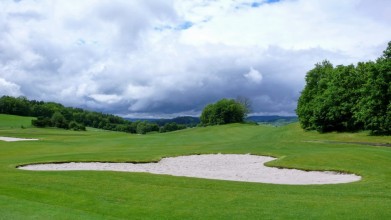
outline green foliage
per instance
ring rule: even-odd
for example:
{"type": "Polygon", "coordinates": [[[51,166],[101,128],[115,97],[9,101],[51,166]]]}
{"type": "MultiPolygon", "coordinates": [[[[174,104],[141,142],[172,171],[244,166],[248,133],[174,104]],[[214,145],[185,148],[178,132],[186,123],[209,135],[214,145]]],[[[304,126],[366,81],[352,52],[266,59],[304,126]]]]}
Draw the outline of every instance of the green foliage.
{"type": "Polygon", "coordinates": [[[252,104],[250,99],[246,97],[242,96],[238,96],[236,99],[236,102],[240,103],[242,106],[244,110],[244,117],[246,118],[251,111],[251,106],[252,104]]]}
{"type": "Polygon", "coordinates": [[[367,74],[367,82],[363,85],[362,94],[365,94],[360,101],[360,110],[357,114],[358,118],[365,124],[365,128],[371,130],[375,134],[391,134],[391,59],[390,55],[391,47],[391,41],[388,48],[384,51],[384,55],[380,58],[379,58],[375,64],[372,63],[367,74]]]}
{"type": "Polygon", "coordinates": [[[207,105],[204,109],[202,113],[200,118],[203,125],[219,125],[233,123],[243,122],[246,112],[246,108],[240,103],[232,99],[223,99],[215,103],[207,105]]]}
{"type": "Polygon", "coordinates": [[[301,124],[304,129],[308,130],[312,130],[317,129],[318,124],[316,123],[319,116],[318,103],[320,102],[321,94],[325,91],[326,87],[326,80],[330,74],[333,69],[333,67],[331,63],[327,61],[324,61],[315,65],[315,68],[309,71],[306,76],[306,85],[299,98],[296,112],[299,118],[301,124]]]}
{"type": "Polygon", "coordinates": [[[8,96],[3,96],[0,100],[0,114],[13,114],[23,116],[34,116],[30,114],[29,102],[28,101],[25,97],[21,97],[15,98],[8,96]]]}
{"type": "Polygon", "coordinates": [[[51,124],[55,127],[61,128],[68,129],[68,123],[64,116],[59,112],[55,112],[51,118],[51,124]]]}
{"type": "Polygon", "coordinates": [[[161,133],[174,131],[179,130],[185,129],[187,127],[184,125],[179,125],[176,123],[174,122],[170,122],[172,123],[167,123],[159,129],[161,133]]]}
{"type": "Polygon", "coordinates": [[[320,132],[339,131],[354,131],[366,129],[370,130],[374,134],[391,134],[391,60],[390,56],[391,46],[391,41],[388,48],[384,51],[384,55],[375,62],[358,63],[357,66],[350,65],[346,66],[341,65],[334,68],[330,62],[326,61],[315,65],[315,68],[309,71],[306,76],[306,85],[298,101],[298,105],[296,111],[302,127],[307,130],[316,130],[320,132]]]}
{"type": "Polygon", "coordinates": [[[74,121],[71,121],[69,124],[69,129],[76,131],[86,131],[86,127],[85,126],[74,121]]]}
{"type": "MultiPolygon", "coordinates": [[[[79,131],[85,131],[87,126],[107,130],[118,131],[132,133],[145,134],[149,132],[158,132],[161,128],[155,123],[143,121],[131,122],[118,116],[90,111],[84,110],[79,108],[65,107],[59,103],[38,101],[34,100],[29,101],[24,97],[18,97],[18,98],[7,96],[0,97],[0,114],[10,114],[24,116],[34,116],[38,118],[30,120],[32,125],[38,127],[54,127],[79,131]]],[[[170,129],[163,129],[164,132],[173,131],[171,127],[170,129]]],[[[177,126],[177,130],[183,128],[183,126],[177,126]]]]}
{"type": "Polygon", "coordinates": [[[146,134],[147,132],[147,123],[145,122],[139,122],[137,125],[136,130],[137,134],[146,134]]]}
{"type": "Polygon", "coordinates": [[[45,127],[50,127],[52,126],[52,122],[49,118],[40,116],[36,119],[33,119],[31,122],[33,126],[42,128],[45,127]]]}
{"type": "Polygon", "coordinates": [[[151,123],[144,121],[137,121],[133,123],[134,128],[136,132],[134,133],[141,134],[145,134],[151,132],[158,132],[159,130],[159,126],[155,123],[151,123]]]}

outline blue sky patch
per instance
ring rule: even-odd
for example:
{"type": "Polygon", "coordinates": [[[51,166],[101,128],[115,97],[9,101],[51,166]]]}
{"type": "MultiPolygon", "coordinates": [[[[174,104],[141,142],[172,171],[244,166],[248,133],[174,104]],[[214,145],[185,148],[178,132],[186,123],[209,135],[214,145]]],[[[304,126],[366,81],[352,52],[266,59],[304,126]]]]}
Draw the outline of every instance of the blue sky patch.
{"type": "Polygon", "coordinates": [[[262,5],[262,3],[258,2],[253,2],[251,5],[251,7],[257,8],[258,7],[262,5]]]}
{"type": "Polygon", "coordinates": [[[189,29],[189,28],[193,26],[193,23],[189,21],[186,21],[184,22],[178,26],[178,29],[183,30],[189,29]]]}
{"type": "Polygon", "coordinates": [[[154,30],[158,31],[162,32],[160,31],[169,30],[185,30],[191,28],[194,24],[195,23],[188,21],[184,21],[186,22],[180,23],[180,24],[176,26],[164,25],[154,27],[154,30]]]}
{"type": "Polygon", "coordinates": [[[269,4],[276,3],[280,1],[281,0],[266,0],[266,3],[269,4]]]}
{"type": "Polygon", "coordinates": [[[281,0],[265,0],[267,1],[259,2],[253,2],[251,3],[251,7],[255,8],[259,7],[264,4],[271,4],[279,2],[281,0]]]}

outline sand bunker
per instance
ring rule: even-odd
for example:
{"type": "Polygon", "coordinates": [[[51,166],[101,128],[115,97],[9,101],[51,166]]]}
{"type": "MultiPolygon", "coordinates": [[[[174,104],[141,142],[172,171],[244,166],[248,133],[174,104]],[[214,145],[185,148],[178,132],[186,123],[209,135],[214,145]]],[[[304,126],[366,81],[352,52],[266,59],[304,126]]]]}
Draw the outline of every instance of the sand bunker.
{"type": "Polygon", "coordinates": [[[264,163],[277,159],[272,157],[258,156],[246,154],[247,155],[227,154],[211,154],[207,155],[202,155],[182,156],[163,159],[157,163],[101,163],[97,162],[83,163],[76,162],[55,164],[42,164],[21,166],[19,169],[41,171],[67,171],[84,170],[107,171],[138,172],[146,172],[156,174],[166,174],[176,176],[180,176],[212,179],[251,182],[298,185],[321,184],[328,184],[347,183],[361,180],[361,177],[353,174],[345,174],[333,172],[307,171],[292,169],[285,169],[273,168],[264,166],[264,163]]]}
{"type": "Polygon", "coordinates": [[[0,140],[3,141],[9,142],[22,141],[35,141],[39,139],[30,139],[22,138],[6,137],[0,137],[0,140]]]}

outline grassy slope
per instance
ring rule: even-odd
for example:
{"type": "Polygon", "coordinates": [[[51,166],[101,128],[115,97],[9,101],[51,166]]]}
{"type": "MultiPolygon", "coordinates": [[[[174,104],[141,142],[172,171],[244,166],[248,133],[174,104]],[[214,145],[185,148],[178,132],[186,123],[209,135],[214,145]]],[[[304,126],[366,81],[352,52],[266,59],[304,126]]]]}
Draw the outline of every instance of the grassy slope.
{"type": "Polygon", "coordinates": [[[26,127],[24,128],[32,127],[31,124],[31,120],[35,118],[33,117],[23,117],[19,116],[11,115],[0,114],[0,129],[5,128],[17,128],[26,127]]]}
{"type": "MultiPolygon", "coordinates": [[[[235,125],[190,129],[171,133],[140,136],[121,133],[100,131],[77,132],[54,129],[38,129],[34,128],[22,129],[9,126],[0,126],[0,136],[33,137],[43,139],[37,142],[0,142],[0,219],[111,219],[131,218],[174,219],[192,218],[203,219],[257,219],[261,218],[286,219],[391,219],[391,148],[346,144],[306,142],[317,140],[357,141],[374,142],[390,142],[390,137],[371,137],[364,133],[349,134],[343,133],[318,134],[314,132],[304,132],[295,124],[282,127],[235,125]],[[158,160],[162,157],[198,153],[248,153],[280,157],[268,165],[321,170],[338,170],[356,173],[363,176],[363,180],[357,183],[316,186],[294,186],[211,180],[139,173],[99,172],[84,171],[60,172],[37,172],[17,170],[15,166],[28,163],[59,161],[145,161],[158,160]]],[[[0,114],[1,125],[5,116],[0,114]]]]}

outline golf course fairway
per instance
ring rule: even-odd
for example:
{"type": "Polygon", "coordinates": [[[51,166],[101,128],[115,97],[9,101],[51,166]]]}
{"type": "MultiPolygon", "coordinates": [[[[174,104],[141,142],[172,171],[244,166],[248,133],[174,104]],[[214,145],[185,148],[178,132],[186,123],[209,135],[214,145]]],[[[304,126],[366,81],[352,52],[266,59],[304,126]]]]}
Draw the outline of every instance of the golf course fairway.
{"type": "Polygon", "coordinates": [[[38,139],[33,141],[0,142],[0,219],[391,219],[391,148],[386,146],[373,146],[359,143],[389,144],[391,140],[389,136],[370,136],[367,132],[349,133],[328,133],[324,134],[303,131],[297,123],[279,127],[238,124],[193,128],[169,133],[140,135],[91,129],[81,132],[50,128],[41,129],[31,127],[31,118],[6,115],[0,115],[0,136],[17,138],[38,139]],[[360,181],[349,183],[317,185],[287,185],[231,181],[139,173],[104,171],[32,171],[16,169],[20,165],[47,163],[70,162],[157,162],[163,158],[188,155],[219,154],[246,154],[275,157],[279,159],[265,163],[269,167],[292,168],[304,170],[331,171],[355,174],[362,177],[360,181]]]}

